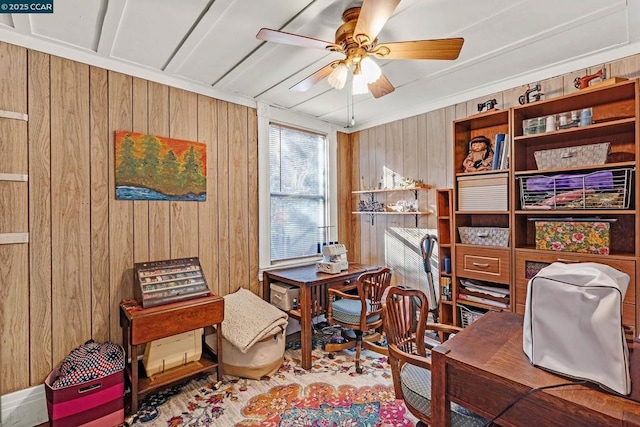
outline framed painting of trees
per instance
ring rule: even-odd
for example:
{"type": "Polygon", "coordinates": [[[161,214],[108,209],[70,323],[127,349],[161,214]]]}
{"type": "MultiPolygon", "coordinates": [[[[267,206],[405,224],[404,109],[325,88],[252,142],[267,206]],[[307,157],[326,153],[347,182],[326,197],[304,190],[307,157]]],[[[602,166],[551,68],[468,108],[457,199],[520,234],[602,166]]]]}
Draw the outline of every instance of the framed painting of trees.
{"type": "Polygon", "coordinates": [[[126,131],[116,131],[115,140],[115,173],[116,199],[125,200],[160,200],[183,201],[206,201],[206,145],[201,143],[126,131]]]}

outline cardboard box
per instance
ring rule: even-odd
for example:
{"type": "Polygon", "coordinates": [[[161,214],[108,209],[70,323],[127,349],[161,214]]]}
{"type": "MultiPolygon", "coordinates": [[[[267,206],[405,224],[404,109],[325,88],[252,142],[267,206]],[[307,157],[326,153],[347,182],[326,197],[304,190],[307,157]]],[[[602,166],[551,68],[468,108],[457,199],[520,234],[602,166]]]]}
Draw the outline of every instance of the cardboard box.
{"type": "Polygon", "coordinates": [[[52,427],[82,427],[115,426],[124,422],[124,369],[102,378],[67,387],[54,389],[50,387],[61,373],[56,367],[45,379],[45,390],[49,419],[52,427]]]}
{"type": "Polygon", "coordinates": [[[605,255],[609,255],[610,237],[610,224],[606,222],[572,221],[535,221],[536,239],[536,249],[566,252],[587,253],[591,253],[605,255]]]}
{"type": "Polygon", "coordinates": [[[508,211],[508,178],[506,173],[500,173],[498,174],[492,174],[476,176],[458,176],[458,211],[508,211]]]}
{"type": "Polygon", "coordinates": [[[283,310],[289,310],[293,309],[293,299],[299,299],[299,288],[294,286],[283,283],[270,283],[270,302],[274,305],[283,310]]]}

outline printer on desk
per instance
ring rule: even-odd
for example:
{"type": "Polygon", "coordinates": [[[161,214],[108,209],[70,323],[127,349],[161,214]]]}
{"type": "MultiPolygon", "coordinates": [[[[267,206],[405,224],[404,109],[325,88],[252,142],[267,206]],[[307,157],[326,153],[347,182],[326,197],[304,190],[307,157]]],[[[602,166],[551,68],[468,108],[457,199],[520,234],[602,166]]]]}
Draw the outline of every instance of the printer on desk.
{"type": "Polygon", "coordinates": [[[347,252],[346,248],[344,244],[337,243],[323,246],[322,248],[323,260],[317,263],[317,271],[325,273],[336,274],[348,269],[347,252]]]}

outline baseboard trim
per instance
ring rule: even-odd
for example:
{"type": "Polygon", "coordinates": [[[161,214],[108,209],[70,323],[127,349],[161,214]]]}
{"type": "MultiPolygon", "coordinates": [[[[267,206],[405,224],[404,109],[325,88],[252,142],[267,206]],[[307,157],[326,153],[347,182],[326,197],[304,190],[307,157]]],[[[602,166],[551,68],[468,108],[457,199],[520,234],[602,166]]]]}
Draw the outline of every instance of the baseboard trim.
{"type": "Polygon", "coordinates": [[[0,396],[0,406],[1,412],[0,425],[4,427],[30,427],[48,422],[48,417],[44,385],[39,385],[0,396]]]}

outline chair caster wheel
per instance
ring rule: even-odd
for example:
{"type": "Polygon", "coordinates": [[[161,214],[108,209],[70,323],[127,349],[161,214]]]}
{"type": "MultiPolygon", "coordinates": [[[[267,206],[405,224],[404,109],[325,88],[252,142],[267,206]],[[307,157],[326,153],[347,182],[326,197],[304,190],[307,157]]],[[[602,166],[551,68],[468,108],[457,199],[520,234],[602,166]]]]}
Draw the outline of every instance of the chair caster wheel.
{"type": "Polygon", "coordinates": [[[356,372],[359,374],[362,374],[363,373],[363,369],[361,367],[357,367],[359,368],[356,368],[356,372]]]}
{"type": "Polygon", "coordinates": [[[329,353],[328,356],[329,359],[334,359],[335,357],[336,356],[332,353],[329,353]]]}

